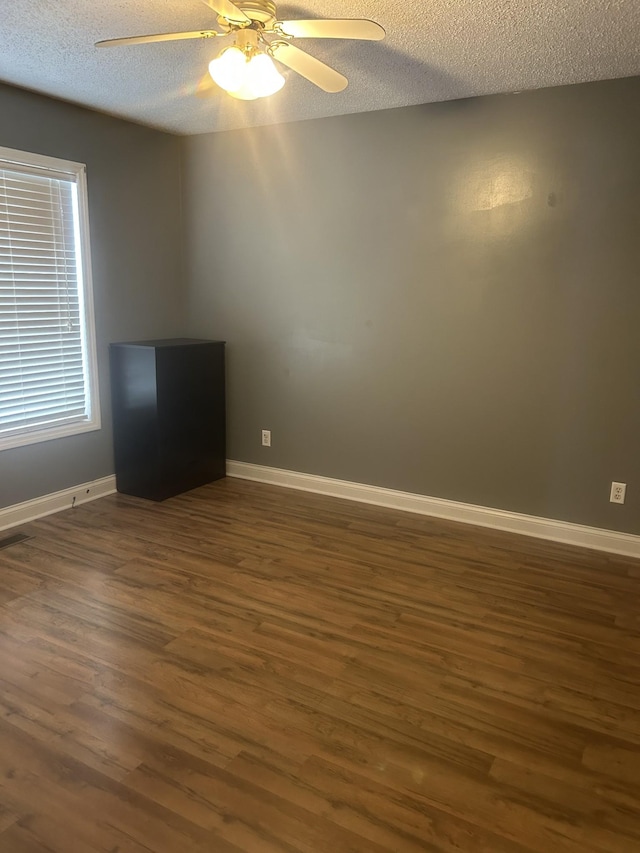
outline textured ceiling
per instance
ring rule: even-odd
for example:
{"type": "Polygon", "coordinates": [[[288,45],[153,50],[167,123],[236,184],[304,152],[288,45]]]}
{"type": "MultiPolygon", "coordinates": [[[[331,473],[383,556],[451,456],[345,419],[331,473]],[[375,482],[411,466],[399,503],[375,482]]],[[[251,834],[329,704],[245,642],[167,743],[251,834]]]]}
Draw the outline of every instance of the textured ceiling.
{"type": "Polygon", "coordinates": [[[379,43],[297,39],[296,43],[349,77],[349,87],[340,94],[326,94],[292,72],[284,69],[287,81],[283,90],[271,98],[252,102],[236,101],[216,88],[208,98],[196,97],[195,88],[209,61],[227,41],[220,39],[160,43],[95,50],[95,41],[114,37],[216,27],[216,15],[199,0],[4,0],[0,17],[0,80],[181,134],[189,134],[364,111],[480,95],[640,74],[640,0],[431,0],[427,3],[362,0],[320,0],[302,5],[280,4],[277,11],[280,19],[324,17],[370,17],[386,27],[387,38],[379,43]]]}

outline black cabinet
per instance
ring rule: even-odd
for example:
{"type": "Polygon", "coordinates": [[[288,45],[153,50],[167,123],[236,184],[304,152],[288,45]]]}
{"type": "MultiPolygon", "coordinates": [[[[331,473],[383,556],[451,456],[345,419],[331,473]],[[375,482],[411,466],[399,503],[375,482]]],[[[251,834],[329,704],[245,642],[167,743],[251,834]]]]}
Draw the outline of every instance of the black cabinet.
{"type": "Polygon", "coordinates": [[[225,383],[224,342],[187,339],[174,339],[110,344],[110,353],[115,462],[117,487],[119,492],[159,501],[225,476],[225,383]]]}

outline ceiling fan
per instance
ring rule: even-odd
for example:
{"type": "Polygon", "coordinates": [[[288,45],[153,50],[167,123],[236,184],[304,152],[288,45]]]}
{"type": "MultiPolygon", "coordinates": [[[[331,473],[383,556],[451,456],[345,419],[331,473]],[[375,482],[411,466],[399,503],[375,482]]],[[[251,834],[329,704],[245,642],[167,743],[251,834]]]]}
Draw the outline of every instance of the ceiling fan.
{"type": "Polygon", "coordinates": [[[136,36],[104,40],[96,43],[96,47],[104,47],[189,39],[206,39],[233,36],[233,44],[225,48],[209,65],[209,76],[222,88],[236,98],[251,100],[273,94],[283,87],[285,81],[273,62],[273,58],[308,80],[326,92],[333,93],[342,91],[348,84],[347,79],[337,71],[291,43],[295,38],[329,38],[371,40],[382,40],[386,31],[376,22],[365,19],[328,19],[281,21],[277,19],[275,3],[270,0],[202,0],[206,5],[218,15],[217,23],[221,31],[215,29],[136,36]]]}

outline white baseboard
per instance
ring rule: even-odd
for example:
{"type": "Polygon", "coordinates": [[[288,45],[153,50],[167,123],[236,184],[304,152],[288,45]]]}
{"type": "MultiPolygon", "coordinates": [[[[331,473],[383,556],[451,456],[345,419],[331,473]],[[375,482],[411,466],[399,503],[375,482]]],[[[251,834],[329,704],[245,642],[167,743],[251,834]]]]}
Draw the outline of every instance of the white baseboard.
{"type": "MultiPolygon", "coordinates": [[[[534,537],[636,558],[640,558],[640,536],[500,510],[367,485],[231,460],[227,460],[227,476],[244,479],[356,501],[534,537]]],[[[5,508],[0,508],[0,530],[4,530],[116,492],[116,477],[112,475],[5,508]]]]}
{"type": "Polygon", "coordinates": [[[242,462],[227,460],[227,476],[312,492],[445,519],[544,539],[636,558],[640,558],[640,536],[550,519],[543,518],[383,488],[242,462]]]}
{"type": "Polygon", "coordinates": [[[4,508],[0,508],[0,530],[20,525],[44,516],[85,503],[116,492],[116,483],[115,476],[111,475],[97,480],[82,484],[31,500],[4,508]]]}

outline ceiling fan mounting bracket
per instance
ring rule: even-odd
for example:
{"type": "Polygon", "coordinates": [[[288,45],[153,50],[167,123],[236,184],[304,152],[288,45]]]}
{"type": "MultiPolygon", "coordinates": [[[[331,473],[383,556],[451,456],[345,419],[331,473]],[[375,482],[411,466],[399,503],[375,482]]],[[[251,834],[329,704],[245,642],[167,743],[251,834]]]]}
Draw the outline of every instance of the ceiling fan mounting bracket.
{"type": "Polygon", "coordinates": [[[277,38],[268,42],[265,38],[264,42],[267,46],[267,51],[273,58],[275,55],[275,51],[280,47],[285,46],[289,46],[289,40],[277,38]]]}

